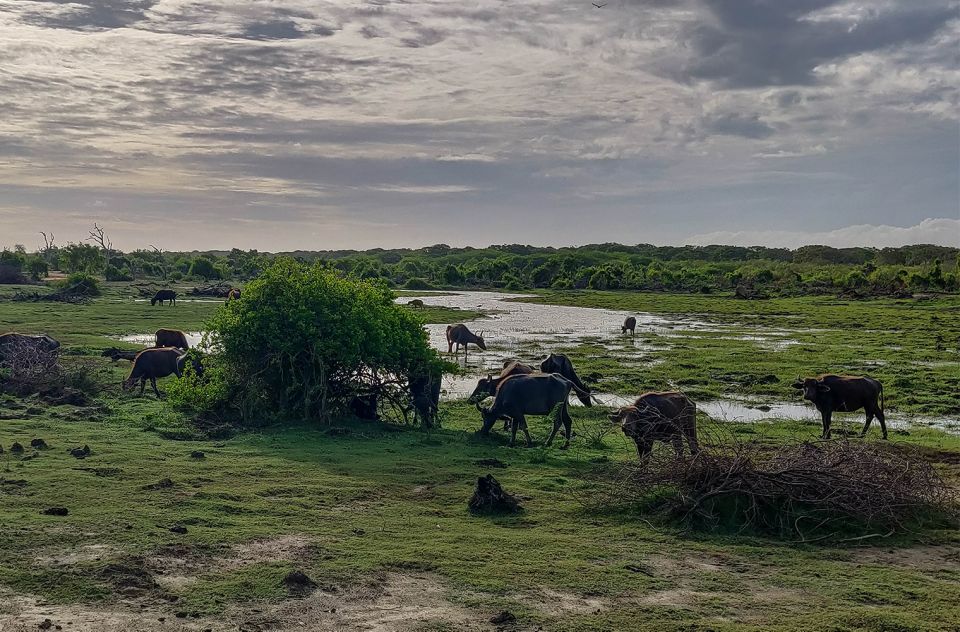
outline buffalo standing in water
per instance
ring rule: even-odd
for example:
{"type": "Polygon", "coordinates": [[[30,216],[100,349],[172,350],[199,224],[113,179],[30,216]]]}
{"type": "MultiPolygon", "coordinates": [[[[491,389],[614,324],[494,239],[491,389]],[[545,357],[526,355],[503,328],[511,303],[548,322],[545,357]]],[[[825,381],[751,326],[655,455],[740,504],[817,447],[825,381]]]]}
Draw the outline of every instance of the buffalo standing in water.
{"type": "Polygon", "coordinates": [[[612,422],[620,423],[623,433],[635,442],[639,456],[642,460],[651,452],[654,441],[671,442],[679,458],[683,452],[683,439],[686,439],[692,454],[697,454],[699,450],[696,433],[696,405],[683,394],[678,392],[650,392],[640,396],[632,406],[622,407],[609,417],[612,422]]]}
{"type": "Polygon", "coordinates": [[[155,336],[155,347],[176,347],[185,351],[189,349],[188,341],[185,332],[180,330],[161,328],[156,331],[155,336]]]}
{"type": "Polygon", "coordinates": [[[468,344],[474,344],[482,350],[486,350],[486,346],[481,331],[479,335],[474,334],[463,324],[448,325],[446,329],[446,337],[448,344],[448,353],[453,353],[453,344],[457,345],[456,351],[458,354],[461,344],[464,348],[464,356],[466,359],[468,344]]]}
{"type": "Polygon", "coordinates": [[[812,402],[821,413],[823,430],[822,439],[830,439],[832,412],[852,412],[863,408],[867,417],[860,436],[865,436],[875,415],[880,423],[883,439],[887,439],[887,431],[885,423],[883,392],[882,384],[877,380],[869,377],[827,375],[799,379],[791,386],[802,391],[804,399],[812,402]]]}
{"type": "Polygon", "coordinates": [[[635,335],[636,322],[636,318],[632,316],[626,318],[621,328],[622,330],[622,334],[625,334],[629,329],[631,335],[635,335]]]}
{"type": "Polygon", "coordinates": [[[171,289],[158,290],[150,302],[153,307],[158,301],[162,306],[165,301],[170,305],[175,305],[177,293],[171,289]]]}

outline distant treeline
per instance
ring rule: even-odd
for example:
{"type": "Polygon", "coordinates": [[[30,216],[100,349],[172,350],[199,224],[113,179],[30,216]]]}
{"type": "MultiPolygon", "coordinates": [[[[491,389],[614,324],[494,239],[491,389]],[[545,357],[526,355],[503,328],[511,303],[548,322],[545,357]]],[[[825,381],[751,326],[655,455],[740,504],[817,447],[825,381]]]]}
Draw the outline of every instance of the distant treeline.
{"type": "MultiPolygon", "coordinates": [[[[673,246],[598,244],[564,248],[506,245],[483,248],[455,248],[441,244],[418,249],[314,251],[280,253],[305,262],[320,260],[349,277],[380,280],[393,287],[421,290],[457,287],[498,288],[513,290],[536,288],[575,289],[618,289],[695,292],[734,291],[744,295],[830,293],[876,294],[891,295],[927,291],[960,292],[960,249],[931,245],[914,245],[895,248],[835,248],[824,246],[805,246],[797,249],[727,246],[673,246]]],[[[255,251],[165,252],[157,250],[138,250],[127,253],[83,243],[50,247],[33,254],[20,247],[0,254],[0,279],[14,273],[40,279],[51,269],[102,275],[108,280],[159,279],[173,281],[253,278],[275,254],[255,251]]]]}

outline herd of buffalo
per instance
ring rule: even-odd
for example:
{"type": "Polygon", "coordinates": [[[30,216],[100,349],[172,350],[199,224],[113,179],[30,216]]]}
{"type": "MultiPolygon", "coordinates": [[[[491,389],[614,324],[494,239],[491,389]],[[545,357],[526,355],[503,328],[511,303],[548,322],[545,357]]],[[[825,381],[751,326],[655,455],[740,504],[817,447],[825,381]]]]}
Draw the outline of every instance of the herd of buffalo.
{"type": "MultiPolygon", "coordinates": [[[[557,433],[563,428],[565,449],[571,441],[572,421],[568,411],[568,399],[571,392],[586,406],[593,406],[592,390],[580,380],[569,358],[561,354],[550,354],[537,368],[514,360],[506,360],[500,373],[480,379],[468,400],[475,404],[482,417],[480,434],[487,435],[498,420],[504,420],[504,428],[511,431],[511,445],[515,443],[517,431],[523,431],[528,446],[533,444],[525,421],[528,415],[553,417],[554,425],[545,445],[551,445],[557,433]],[[492,405],[483,408],[481,401],[493,397],[492,405]]],[[[620,407],[609,415],[611,421],[619,424],[625,435],[634,441],[641,459],[649,454],[655,441],[670,443],[681,456],[684,440],[693,454],[698,452],[695,403],[680,391],[643,393],[629,406],[620,407]]],[[[791,386],[802,391],[804,399],[812,402],[822,415],[823,439],[830,439],[832,413],[863,410],[867,416],[860,436],[866,435],[874,417],[878,418],[884,440],[887,436],[883,404],[883,388],[880,382],[870,377],[823,375],[798,380],[791,386]]],[[[156,379],[173,375],[182,376],[189,361],[197,374],[203,372],[199,359],[189,353],[188,339],[183,331],[163,328],[156,331],[155,346],[138,352],[128,352],[115,349],[104,351],[103,356],[132,360],[131,370],[122,384],[124,390],[134,388],[139,381],[141,396],[148,380],[159,398],[156,379]]],[[[9,366],[25,350],[56,352],[61,344],[49,336],[6,333],[0,336],[0,367],[9,366]]],[[[436,415],[440,394],[440,380],[427,378],[409,385],[413,408],[418,415],[431,416],[436,415]]],[[[446,327],[448,353],[458,353],[463,346],[465,358],[470,343],[483,350],[487,348],[482,334],[473,334],[463,323],[446,327]]],[[[162,289],[150,302],[175,304],[176,293],[162,289]]],[[[635,332],[636,318],[628,317],[622,326],[622,333],[635,332]]],[[[227,300],[239,299],[239,290],[231,290],[227,300]]],[[[422,301],[411,301],[411,307],[423,307],[422,301]]]]}

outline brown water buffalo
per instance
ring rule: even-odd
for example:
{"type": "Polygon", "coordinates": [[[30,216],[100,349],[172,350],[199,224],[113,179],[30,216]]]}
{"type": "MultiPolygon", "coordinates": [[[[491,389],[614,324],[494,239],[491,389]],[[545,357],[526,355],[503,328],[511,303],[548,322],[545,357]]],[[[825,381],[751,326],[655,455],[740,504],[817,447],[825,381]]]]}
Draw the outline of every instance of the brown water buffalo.
{"type": "Polygon", "coordinates": [[[887,439],[887,431],[885,423],[883,389],[882,384],[877,380],[869,377],[843,376],[828,374],[816,377],[798,378],[792,387],[803,391],[803,398],[813,403],[821,414],[823,428],[822,439],[831,439],[831,420],[833,412],[852,412],[863,408],[867,416],[860,436],[865,436],[874,417],[878,419],[881,427],[883,439],[887,439]]]}
{"type": "Polygon", "coordinates": [[[162,306],[166,300],[170,305],[175,305],[177,293],[173,290],[168,289],[158,290],[150,302],[152,306],[157,304],[158,301],[162,306]]]}
{"type": "Polygon", "coordinates": [[[8,333],[0,334],[0,359],[4,356],[5,352],[12,351],[16,349],[30,348],[42,352],[53,352],[60,348],[60,343],[56,340],[49,336],[44,334],[35,335],[10,332],[8,333]]]}
{"type": "Polygon", "coordinates": [[[413,299],[407,302],[407,306],[412,308],[423,309],[425,306],[424,302],[420,299],[413,299]]]}
{"type": "Polygon", "coordinates": [[[590,388],[583,384],[577,375],[569,358],[562,354],[555,354],[551,353],[540,363],[540,370],[545,373],[558,373],[573,383],[579,390],[574,391],[583,405],[590,408],[592,404],[590,393],[590,388]]]}
{"type": "Polygon", "coordinates": [[[232,300],[236,300],[241,298],[241,290],[237,288],[232,288],[227,292],[226,302],[230,302],[232,300]]]}
{"type": "Polygon", "coordinates": [[[683,441],[685,437],[692,454],[697,454],[699,450],[696,433],[696,405],[683,394],[679,392],[652,392],[641,395],[632,405],[620,408],[609,417],[612,422],[620,423],[624,434],[635,441],[639,457],[643,459],[651,452],[654,441],[671,442],[679,458],[683,452],[683,441]]]}
{"type": "Polygon", "coordinates": [[[626,318],[621,328],[624,335],[628,330],[631,332],[631,335],[635,335],[636,322],[636,318],[632,316],[626,318]]]}
{"type": "Polygon", "coordinates": [[[453,353],[453,344],[457,345],[456,351],[458,354],[461,344],[464,348],[465,359],[466,358],[468,346],[471,343],[476,345],[482,350],[486,350],[486,346],[481,331],[479,335],[474,334],[463,324],[458,324],[454,325],[448,325],[446,329],[446,337],[448,344],[448,353],[453,353]]]}
{"type": "Polygon", "coordinates": [[[182,376],[188,356],[185,352],[180,349],[171,347],[147,348],[135,357],[129,376],[122,383],[123,390],[132,389],[138,380],[140,384],[140,396],[144,392],[146,381],[149,379],[158,399],[160,394],[156,384],[156,379],[171,375],[182,376]]]}
{"type": "Polygon", "coordinates": [[[155,338],[155,347],[177,347],[185,351],[189,349],[189,345],[186,335],[183,331],[172,329],[161,328],[156,331],[155,338]]]}
{"type": "Polygon", "coordinates": [[[522,429],[526,438],[528,448],[532,446],[532,442],[525,419],[525,415],[549,415],[557,408],[558,413],[551,434],[546,442],[547,446],[551,445],[561,425],[564,429],[565,439],[563,450],[569,446],[571,436],[572,422],[567,409],[570,389],[577,389],[570,381],[557,374],[534,374],[508,376],[497,389],[493,404],[488,409],[476,404],[477,408],[481,413],[483,421],[479,434],[484,435],[488,434],[496,420],[502,417],[508,417],[513,421],[510,445],[514,445],[518,428],[522,429]]]}

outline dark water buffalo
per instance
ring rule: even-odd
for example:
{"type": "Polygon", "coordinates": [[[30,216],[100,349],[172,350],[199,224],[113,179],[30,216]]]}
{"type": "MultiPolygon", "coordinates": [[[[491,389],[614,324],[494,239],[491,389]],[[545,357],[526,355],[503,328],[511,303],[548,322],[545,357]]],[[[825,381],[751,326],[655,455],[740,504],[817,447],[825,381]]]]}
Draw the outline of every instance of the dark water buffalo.
{"type": "Polygon", "coordinates": [[[419,419],[424,428],[433,426],[436,420],[439,408],[439,401],[441,390],[442,375],[438,372],[424,375],[409,381],[409,390],[411,398],[411,403],[414,411],[415,419],[419,419]]]}
{"type": "Polygon", "coordinates": [[[562,425],[565,432],[564,450],[569,446],[572,426],[572,422],[567,409],[570,390],[576,388],[570,381],[557,374],[536,374],[514,375],[503,380],[497,390],[493,404],[488,409],[475,404],[482,415],[483,424],[479,434],[487,435],[498,418],[508,417],[513,421],[510,445],[515,443],[517,430],[522,428],[529,448],[532,442],[525,419],[526,415],[548,415],[558,408],[558,414],[546,444],[550,445],[562,425]]]}
{"type": "Polygon", "coordinates": [[[186,335],[183,331],[172,329],[161,328],[156,331],[155,338],[155,347],[177,347],[185,351],[189,349],[189,345],[186,335]]]}
{"type": "Polygon", "coordinates": [[[177,293],[174,290],[166,289],[157,291],[153,298],[151,300],[151,305],[156,305],[158,301],[162,306],[166,300],[170,305],[175,305],[177,293]]]}
{"type": "Polygon", "coordinates": [[[699,450],[696,433],[696,405],[683,394],[678,392],[650,392],[642,395],[630,406],[620,408],[609,417],[612,422],[620,423],[624,434],[635,441],[639,457],[643,459],[651,452],[654,441],[671,442],[678,456],[683,454],[683,441],[685,437],[692,454],[697,454],[699,450]]]}
{"type": "Polygon", "coordinates": [[[378,396],[376,392],[361,394],[356,395],[351,398],[349,406],[352,414],[359,419],[373,421],[379,420],[378,407],[378,396]]]}
{"type": "Polygon", "coordinates": [[[103,350],[101,354],[102,357],[109,357],[114,362],[122,359],[127,360],[132,362],[141,351],[132,351],[124,350],[114,347],[103,350]]]}
{"type": "Polygon", "coordinates": [[[228,302],[234,300],[240,299],[241,295],[241,290],[237,288],[232,288],[228,291],[226,301],[228,302]]]}
{"type": "Polygon", "coordinates": [[[622,326],[622,333],[625,334],[629,330],[631,333],[631,335],[635,335],[636,322],[636,318],[632,316],[626,318],[622,326]]]}
{"type": "Polygon", "coordinates": [[[446,329],[446,337],[448,344],[448,353],[453,353],[453,344],[457,345],[456,350],[458,354],[461,344],[464,348],[464,353],[466,358],[468,345],[471,343],[476,345],[482,350],[486,350],[486,346],[481,331],[479,335],[474,334],[463,324],[448,325],[446,329]]]}
{"type": "Polygon", "coordinates": [[[577,375],[571,362],[568,357],[562,354],[551,354],[540,363],[540,370],[545,373],[558,373],[573,383],[578,390],[574,391],[581,402],[587,407],[591,407],[592,403],[590,395],[590,388],[583,384],[577,375]]]}
{"type": "Polygon", "coordinates": [[[60,342],[47,335],[42,334],[36,335],[23,334],[14,332],[0,334],[0,359],[7,354],[19,349],[31,349],[40,352],[53,352],[60,348],[60,342]]]}
{"type": "Polygon", "coordinates": [[[479,380],[475,389],[468,399],[469,403],[476,403],[484,399],[489,396],[494,396],[499,385],[503,380],[512,375],[531,374],[535,372],[534,368],[518,361],[510,360],[504,362],[504,368],[496,377],[491,374],[486,377],[479,380]]]}
{"type": "MultiPolygon", "coordinates": [[[[122,383],[123,390],[128,390],[134,388],[137,381],[140,381],[140,395],[144,392],[146,381],[149,379],[158,399],[160,394],[156,384],[156,379],[171,375],[182,376],[189,356],[181,349],[170,347],[161,347],[159,348],[150,348],[140,352],[135,358],[129,375],[122,383]]],[[[198,365],[194,364],[195,370],[198,365]]]]}
{"type": "Polygon", "coordinates": [[[863,408],[867,417],[860,436],[865,436],[874,417],[878,419],[881,427],[883,439],[887,439],[887,431],[885,423],[883,392],[882,384],[875,379],[869,377],[828,375],[799,379],[791,386],[803,391],[803,398],[813,403],[821,414],[823,427],[822,438],[829,439],[831,435],[831,420],[833,412],[852,412],[863,408]]]}
{"type": "Polygon", "coordinates": [[[425,306],[424,302],[420,299],[413,299],[407,302],[407,306],[419,309],[423,309],[425,306]]]}

